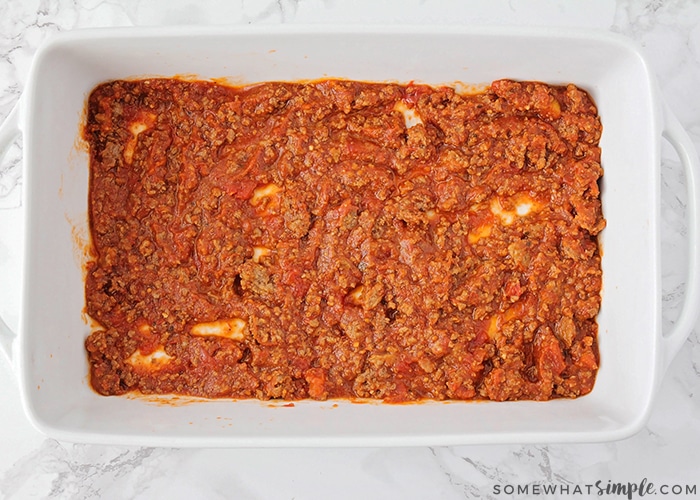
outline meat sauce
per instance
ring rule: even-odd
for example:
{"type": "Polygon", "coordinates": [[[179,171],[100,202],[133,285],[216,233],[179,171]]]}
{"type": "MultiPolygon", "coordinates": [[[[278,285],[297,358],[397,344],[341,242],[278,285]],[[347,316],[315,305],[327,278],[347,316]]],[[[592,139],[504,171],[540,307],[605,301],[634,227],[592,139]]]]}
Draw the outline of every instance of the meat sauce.
{"type": "Polygon", "coordinates": [[[171,393],[213,398],[305,399],[368,398],[394,402],[421,400],[543,400],[578,397],[592,391],[598,367],[597,316],[601,301],[601,257],[596,235],[605,227],[599,194],[601,125],[593,99],[577,87],[499,80],[477,94],[460,95],[453,88],[330,80],[302,83],[264,83],[243,88],[174,78],[101,83],[89,97],[84,135],[90,150],[89,215],[94,258],[88,265],[85,293],[88,314],[102,326],[85,340],[93,388],[102,395],[171,393]]]}

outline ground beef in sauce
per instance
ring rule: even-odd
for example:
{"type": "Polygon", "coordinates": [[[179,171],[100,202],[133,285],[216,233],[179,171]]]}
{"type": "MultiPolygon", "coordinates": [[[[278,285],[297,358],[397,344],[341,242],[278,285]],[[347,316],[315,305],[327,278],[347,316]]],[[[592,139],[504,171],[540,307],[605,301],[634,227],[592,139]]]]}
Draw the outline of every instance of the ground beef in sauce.
{"type": "Polygon", "coordinates": [[[86,296],[88,314],[102,326],[86,339],[93,388],[102,395],[172,393],[209,397],[279,399],[376,398],[391,402],[431,399],[545,400],[576,397],[592,391],[598,366],[596,317],[601,301],[601,266],[597,236],[604,226],[599,195],[601,125],[592,98],[577,87],[499,80],[478,94],[460,96],[453,88],[327,80],[310,83],[265,83],[241,88],[172,78],[101,83],[90,95],[84,132],[90,151],[89,217],[95,258],[87,267],[86,296]]]}

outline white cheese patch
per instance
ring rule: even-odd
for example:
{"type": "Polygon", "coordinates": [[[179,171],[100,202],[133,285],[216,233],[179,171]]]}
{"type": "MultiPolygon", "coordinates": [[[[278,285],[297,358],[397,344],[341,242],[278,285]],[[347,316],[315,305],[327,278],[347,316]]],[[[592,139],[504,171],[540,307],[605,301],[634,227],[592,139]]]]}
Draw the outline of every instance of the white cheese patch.
{"type": "Polygon", "coordinates": [[[402,101],[397,101],[393,108],[394,110],[402,113],[404,118],[406,128],[410,128],[416,125],[424,123],[423,121],[416,111],[415,109],[410,108],[402,101]]]}
{"type": "Polygon", "coordinates": [[[245,337],[247,322],[240,318],[233,318],[231,319],[221,320],[210,322],[195,324],[191,330],[191,334],[197,336],[217,336],[227,338],[238,341],[242,341],[245,337]]]}
{"type": "Polygon", "coordinates": [[[271,252],[270,248],[260,246],[255,246],[253,249],[253,254],[252,259],[255,263],[259,263],[262,258],[269,255],[271,252]]]}
{"type": "Polygon", "coordinates": [[[509,225],[513,223],[514,217],[513,212],[504,210],[498,198],[494,198],[491,203],[490,208],[492,214],[500,218],[504,225],[509,225]]]}
{"type": "Polygon", "coordinates": [[[537,208],[536,202],[526,195],[521,194],[514,197],[515,210],[505,210],[497,197],[493,199],[490,205],[490,209],[493,215],[501,219],[501,222],[505,225],[509,225],[513,223],[517,217],[524,217],[528,215],[537,208]]]}
{"type": "MultiPolygon", "coordinates": [[[[513,224],[517,218],[526,216],[540,209],[541,205],[527,194],[520,193],[509,199],[508,205],[516,207],[512,210],[506,210],[503,206],[500,199],[496,197],[491,200],[489,207],[491,214],[505,226],[513,224]]],[[[493,223],[486,222],[470,231],[468,235],[468,242],[473,245],[483,238],[490,236],[493,228],[493,223]]],[[[471,210],[478,212],[484,210],[482,205],[471,210]]]]}
{"type": "Polygon", "coordinates": [[[257,188],[253,192],[250,202],[253,205],[257,205],[261,203],[266,199],[271,197],[275,195],[283,189],[275,184],[271,183],[257,188]]]}
{"type": "Polygon", "coordinates": [[[490,86],[490,84],[467,84],[462,82],[457,81],[452,86],[457,94],[461,96],[468,96],[476,94],[485,92],[490,86]]]}
{"type": "Polygon", "coordinates": [[[172,357],[167,354],[161,346],[149,354],[145,355],[138,350],[133,353],[126,361],[135,368],[140,368],[148,370],[156,370],[168,364],[172,358],[172,357]]]}
{"type": "Polygon", "coordinates": [[[516,206],[516,214],[521,217],[529,214],[533,208],[533,204],[530,202],[522,202],[516,206]]]}
{"type": "Polygon", "coordinates": [[[143,122],[136,121],[138,122],[132,122],[129,128],[131,133],[136,137],[137,136],[141,133],[151,127],[150,126],[150,125],[143,122]]]}
{"type": "Polygon", "coordinates": [[[131,163],[136,145],[137,141],[138,135],[152,127],[156,120],[157,116],[154,114],[149,113],[141,116],[142,119],[131,122],[129,126],[129,130],[133,137],[126,143],[123,154],[126,162],[131,163]]]}

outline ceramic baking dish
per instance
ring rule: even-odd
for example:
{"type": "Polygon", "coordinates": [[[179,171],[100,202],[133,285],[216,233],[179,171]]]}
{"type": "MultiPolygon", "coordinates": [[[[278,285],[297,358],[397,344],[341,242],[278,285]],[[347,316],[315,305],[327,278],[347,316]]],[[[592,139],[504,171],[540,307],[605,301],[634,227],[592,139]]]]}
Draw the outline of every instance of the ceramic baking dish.
{"type": "Polygon", "coordinates": [[[25,255],[19,332],[2,327],[2,343],[14,366],[28,419],[49,436],[68,441],[174,446],[305,446],[444,445],[474,443],[583,442],[612,440],[629,436],[643,426],[663,373],[695,324],[699,307],[697,192],[700,179],[698,156],[689,138],[661,102],[647,63],[632,43],[611,33],[515,29],[406,28],[248,27],[212,29],[118,29],[68,32],[54,38],[38,51],[19,109],[3,124],[0,137],[5,144],[19,132],[23,137],[24,165],[25,255]],[[603,167],[602,198],[608,225],[600,237],[603,253],[603,303],[599,317],[600,370],[593,393],[579,399],[542,402],[435,402],[401,405],[303,401],[288,405],[270,402],[97,396],[89,387],[83,342],[90,330],[84,311],[83,270],[87,237],[87,155],[77,142],[87,96],[95,85],[109,79],[190,74],[203,79],[225,77],[236,83],[333,77],[378,81],[485,84],[499,78],[574,83],[589,91],[598,105],[604,130],[601,142],[603,167]],[[662,336],[659,221],[660,139],[665,135],[678,152],[688,180],[690,257],[685,306],[671,332],[662,336]]]}

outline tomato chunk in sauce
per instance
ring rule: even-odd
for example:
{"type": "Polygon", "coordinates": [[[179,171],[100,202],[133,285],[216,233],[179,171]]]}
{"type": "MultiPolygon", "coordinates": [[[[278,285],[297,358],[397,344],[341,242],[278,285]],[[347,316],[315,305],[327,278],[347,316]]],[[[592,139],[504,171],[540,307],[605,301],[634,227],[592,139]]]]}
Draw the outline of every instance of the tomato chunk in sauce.
{"type": "Polygon", "coordinates": [[[599,194],[601,124],[592,98],[577,86],[498,80],[479,93],[463,95],[451,88],[335,80],[296,83],[274,82],[241,87],[172,78],[101,83],[89,96],[84,134],[90,153],[89,215],[94,258],[88,265],[85,291],[88,314],[100,325],[85,341],[93,387],[99,394],[180,394],[214,398],[304,399],[369,398],[393,402],[421,400],[543,400],[578,397],[592,391],[599,363],[596,317],[601,303],[601,256],[596,235],[605,227],[599,194]]]}

